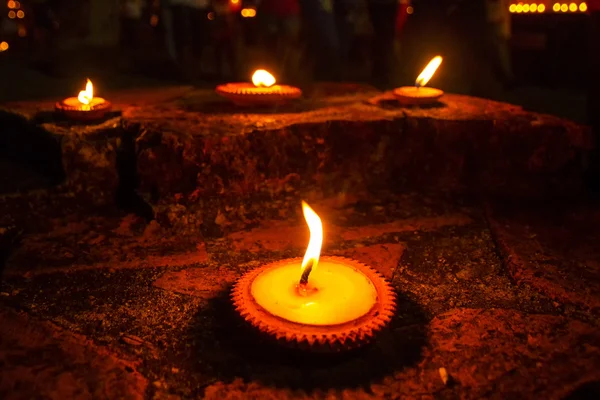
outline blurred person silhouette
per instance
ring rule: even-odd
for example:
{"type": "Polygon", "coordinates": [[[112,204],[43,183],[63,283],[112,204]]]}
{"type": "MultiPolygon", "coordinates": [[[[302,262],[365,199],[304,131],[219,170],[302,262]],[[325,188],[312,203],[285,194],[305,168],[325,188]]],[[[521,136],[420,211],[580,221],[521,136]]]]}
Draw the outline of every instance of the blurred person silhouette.
{"type": "Polygon", "coordinates": [[[203,51],[210,41],[210,35],[208,15],[210,11],[210,0],[167,0],[169,9],[171,16],[171,23],[166,25],[166,29],[171,29],[171,34],[167,32],[167,37],[172,36],[173,48],[179,77],[187,81],[198,78],[202,71],[202,66],[201,64],[203,51]]]}
{"type": "Polygon", "coordinates": [[[56,40],[60,24],[56,14],[56,9],[60,0],[31,0],[30,7],[33,17],[34,34],[31,38],[31,43],[33,49],[32,60],[33,67],[51,75],[55,75],[58,73],[56,61],[56,48],[57,42],[56,40]]]}
{"type": "Polygon", "coordinates": [[[310,49],[315,59],[315,66],[314,75],[315,79],[325,81],[340,81],[343,77],[344,64],[348,61],[350,44],[353,32],[353,23],[352,18],[354,10],[358,8],[358,0],[300,0],[300,4],[305,30],[308,34],[310,49]]]}
{"type": "Polygon", "coordinates": [[[384,88],[388,88],[392,83],[392,76],[391,72],[393,67],[392,62],[394,59],[394,42],[396,38],[396,26],[398,18],[399,8],[399,4],[398,0],[368,0],[368,9],[371,22],[373,29],[373,34],[371,48],[371,80],[377,86],[384,88]]]}
{"type": "Polygon", "coordinates": [[[486,35],[489,55],[492,67],[505,87],[509,88],[514,86],[515,82],[512,67],[510,51],[511,23],[511,15],[509,11],[509,0],[485,0],[487,25],[488,31],[486,35]]]}
{"type": "Polygon", "coordinates": [[[408,15],[404,24],[402,34],[403,41],[400,51],[400,55],[402,62],[399,67],[403,75],[402,79],[404,84],[413,81],[426,63],[434,56],[440,54],[445,56],[450,49],[446,47],[443,39],[448,35],[448,4],[447,0],[412,0],[410,5],[412,13],[408,15]]]}
{"type": "Polygon", "coordinates": [[[239,14],[241,7],[241,0],[234,2],[230,0],[212,0],[212,13],[210,16],[212,35],[211,35],[215,58],[218,78],[221,80],[227,79],[232,80],[238,80],[241,76],[241,63],[242,41],[241,28],[239,24],[239,14]]]}
{"type": "Polygon", "coordinates": [[[133,69],[137,60],[137,56],[140,46],[143,8],[144,4],[143,0],[121,0],[120,29],[119,39],[121,52],[120,57],[120,68],[127,70],[133,69]]]}
{"type": "Polygon", "coordinates": [[[455,46],[457,50],[445,69],[453,71],[462,71],[461,80],[464,86],[460,92],[476,96],[491,98],[497,97],[502,89],[492,70],[493,64],[490,54],[490,26],[486,1],[476,0],[453,0],[450,7],[449,20],[452,26],[452,42],[448,42],[448,47],[455,46]]]}
{"type": "Polygon", "coordinates": [[[299,0],[258,0],[257,17],[263,29],[262,36],[262,46],[267,54],[264,57],[273,59],[274,69],[276,73],[288,81],[297,79],[299,71],[299,64],[302,54],[302,47],[300,43],[301,22],[299,0]],[[274,44],[275,51],[271,50],[274,44]]]}
{"type": "Polygon", "coordinates": [[[162,23],[163,32],[164,36],[164,41],[165,47],[171,66],[177,66],[177,55],[175,47],[174,35],[173,30],[173,23],[172,10],[170,4],[170,0],[161,0],[160,5],[160,19],[162,23]]]}

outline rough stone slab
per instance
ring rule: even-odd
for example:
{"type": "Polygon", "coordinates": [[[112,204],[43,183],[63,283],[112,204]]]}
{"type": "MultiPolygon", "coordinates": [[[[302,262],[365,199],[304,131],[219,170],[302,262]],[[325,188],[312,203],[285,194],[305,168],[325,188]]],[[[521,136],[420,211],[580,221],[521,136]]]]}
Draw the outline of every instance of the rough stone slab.
{"type": "Polygon", "coordinates": [[[0,313],[0,362],[2,369],[0,376],[0,397],[7,400],[39,398],[60,400],[70,398],[99,398],[144,399],[148,381],[135,370],[135,363],[122,360],[107,350],[94,345],[84,337],[66,331],[46,322],[37,322],[26,315],[1,308],[0,313]]]}
{"type": "MultiPolygon", "coordinates": [[[[207,207],[207,203],[225,203],[252,196],[270,197],[306,188],[331,194],[380,189],[434,188],[453,191],[471,191],[519,196],[580,190],[584,158],[593,145],[591,134],[587,128],[551,116],[531,113],[516,106],[480,99],[448,94],[440,104],[426,108],[401,108],[386,95],[361,85],[341,84],[307,89],[304,99],[287,107],[260,111],[237,108],[218,97],[210,90],[193,90],[188,87],[158,89],[106,95],[123,115],[95,125],[74,125],[54,120],[48,114],[54,102],[6,104],[0,113],[0,123],[8,134],[2,135],[3,148],[34,165],[46,167],[58,180],[64,172],[69,189],[92,202],[109,203],[121,189],[128,193],[137,188],[158,208],[175,202],[184,207],[207,207]]],[[[212,222],[213,217],[204,212],[198,218],[212,222]]]]}
{"type": "Polygon", "coordinates": [[[64,183],[67,190],[79,197],[79,201],[86,201],[93,204],[114,204],[122,173],[118,170],[127,167],[127,162],[121,154],[129,152],[128,148],[133,138],[128,132],[123,131],[120,117],[122,108],[143,106],[150,103],[154,104],[174,98],[189,90],[189,87],[174,87],[156,91],[140,90],[111,94],[109,99],[113,102],[114,110],[102,122],[82,124],[65,120],[53,112],[57,100],[45,100],[37,102],[23,102],[0,105],[0,126],[4,132],[0,139],[1,150],[9,156],[28,163],[48,176],[52,181],[64,183]]]}
{"type": "Polygon", "coordinates": [[[46,231],[24,235],[19,246],[15,246],[7,261],[5,274],[25,274],[29,275],[64,270],[72,271],[91,268],[101,268],[112,269],[186,265],[205,262],[208,258],[203,239],[201,235],[181,237],[168,232],[155,221],[148,223],[133,214],[109,217],[75,214],[65,218],[48,221],[49,226],[46,231]]]}
{"type": "Polygon", "coordinates": [[[196,296],[202,298],[208,299],[216,297],[219,293],[225,291],[228,287],[232,285],[239,276],[238,272],[229,268],[221,266],[222,267],[189,268],[174,272],[167,272],[152,284],[160,288],[177,293],[196,296]]]}
{"type": "Polygon", "coordinates": [[[69,123],[60,123],[30,120],[11,107],[10,111],[0,110],[0,125],[5,133],[2,137],[2,149],[4,153],[20,161],[25,161],[49,176],[52,181],[63,183],[73,192],[83,199],[98,204],[113,203],[116,195],[119,182],[117,167],[117,151],[121,144],[120,120],[117,116],[97,125],[73,125],[69,123]]]}
{"type": "Polygon", "coordinates": [[[490,398],[522,398],[541,397],[549,399],[562,399],[581,386],[600,378],[597,368],[600,363],[599,335],[595,327],[576,321],[570,321],[560,317],[524,314],[508,310],[454,309],[433,319],[425,328],[430,339],[423,352],[423,359],[416,365],[397,372],[365,388],[342,388],[307,392],[283,388],[277,388],[258,382],[244,382],[241,378],[230,382],[219,382],[209,385],[205,390],[205,399],[235,398],[316,399],[340,398],[357,399],[379,399],[392,397],[421,398],[455,397],[467,399],[490,398]],[[450,385],[444,385],[438,370],[442,367],[446,369],[451,379],[450,385]],[[580,346],[584,342],[591,343],[587,346],[580,346]]]}
{"type": "Polygon", "coordinates": [[[382,99],[370,102],[376,93],[349,94],[317,100],[306,99],[297,105],[271,113],[244,112],[217,101],[208,93],[198,92],[176,102],[155,107],[140,108],[124,113],[126,122],[144,128],[144,133],[137,140],[141,190],[164,196],[172,192],[197,195],[238,196],[255,192],[273,193],[284,190],[281,180],[297,186],[304,184],[335,192],[381,187],[439,187],[451,190],[464,190],[466,186],[493,193],[504,192],[510,189],[519,194],[534,193],[533,188],[558,189],[555,184],[568,184],[564,177],[578,175],[580,158],[592,147],[592,138],[588,129],[554,117],[527,112],[515,106],[457,95],[446,95],[441,106],[423,109],[403,108],[382,99]]]}
{"type": "MultiPolygon", "coordinates": [[[[326,226],[338,229],[336,235],[326,235],[328,254],[345,255],[392,269],[394,260],[398,258],[391,282],[399,294],[398,311],[387,333],[365,351],[332,360],[309,358],[267,345],[249,331],[232,309],[227,287],[246,270],[283,258],[302,255],[307,244],[290,236],[307,231],[300,212],[275,224],[270,220],[238,233],[204,239],[207,258],[200,264],[190,257],[187,248],[172,253],[181,263],[171,266],[136,250],[133,261],[115,261],[112,269],[105,268],[102,262],[69,271],[88,255],[80,254],[47,273],[7,274],[0,282],[0,302],[82,334],[108,349],[115,349],[140,362],[136,370],[151,382],[146,392],[147,397],[216,398],[385,398],[390,396],[436,398],[561,398],[590,382],[600,381],[598,315],[584,306],[563,307],[530,285],[516,285],[499,254],[483,212],[461,200],[421,194],[380,195],[357,199],[327,199],[315,204],[326,226]],[[438,372],[443,366],[450,375],[451,383],[445,386],[438,372]],[[261,246],[252,248],[252,238],[261,239],[261,246]],[[281,226],[291,229],[283,236],[281,226]],[[344,231],[354,232],[344,240],[344,231]],[[362,228],[367,234],[357,237],[362,228]]],[[[121,234],[98,249],[94,257],[119,251],[121,241],[138,240],[149,226],[131,217],[121,217],[99,225],[98,232],[118,230],[121,234]]],[[[68,243],[81,233],[64,222],[49,231],[48,237],[36,236],[35,243],[68,243]]],[[[179,232],[162,227],[156,238],[177,238],[179,232]]]]}
{"type": "Polygon", "coordinates": [[[564,204],[559,206],[553,205],[533,208],[489,205],[491,225],[497,241],[506,261],[507,266],[512,276],[517,282],[529,285],[557,301],[573,304],[593,310],[597,313],[600,309],[600,250],[600,210],[596,205],[584,204],[564,204]]]}
{"type": "MultiPolygon", "coordinates": [[[[245,262],[257,254],[287,254],[302,255],[308,242],[308,230],[301,213],[299,198],[283,206],[277,201],[255,203],[256,208],[290,211],[294,212],[286,219],[273,220],[259,211],[254,214],[253,219],[232,221],[242,229],[218,240],[203,235],[200,223],[185,212],[185,207],[172,217],[182,220],[180,225],[161,220],[148,221],[140,217],[113,210],[77,210],[61,207],[61,200],[46,194],[33,199],[29,196],[15,196],[0,204],[0,220],[3,231],[0,249],[7,260],[5,274],[31,275],[99,268],[118,270],[126,268],[143,268],[157,266],[183,267],[187,265],[222,260],[229,262],[228,254],[234,254],[237,262],[245,262]]],[[[433,232],[449,228],[470,225],[474,209],[455,204],[442,196],[433,197],[415,193],[398,196],[381,193],[371,199],[342,199],[335,197],[310,203],[322,217],[325,227],[324,249],[338,251],[344,248],[372,244],[386,236],[405,235],[414,236],[416,231],[433,232]]]]}
{"type": "Polygon", "coordinates": [[[404,250],[405,246],[401,244],[389,243],[391,244],[384,244],[360,247],[345,251],[343,255],[347,257],[355,259],[364,263],[370,266],[378,271],[389,280],[392,280],[395,272],[404,250]]]}

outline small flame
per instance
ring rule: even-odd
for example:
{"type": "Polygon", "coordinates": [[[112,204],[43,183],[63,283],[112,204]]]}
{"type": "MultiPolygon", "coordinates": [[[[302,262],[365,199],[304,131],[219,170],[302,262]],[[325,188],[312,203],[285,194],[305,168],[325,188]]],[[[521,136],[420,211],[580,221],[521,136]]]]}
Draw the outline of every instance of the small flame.
{"type": "Polygon", "coordinates": [[[254,72],[252,79],[253,84],[257,87],[269,87],[273,86],[276,82],[274,76],[267,71],[262,69],[259,69],[254,72]]]}
{"type": "Polygon", "coordinates": [[[79,102],[85,105],[88,105],[93,98],[94,93],[93,86],[92,82],[88,79],[87,80],[86,87],[84,91],[80,91],[78,98],[79,102]]]}
{"type": "Polygon", "coordinates": [[[302,210],[310,232],[310,239],[301,267],[302,273],[312,260],[312,269],[314,270],[317,266],[319,260],[323,238],[323,231],[321,219],[315,212],[306,202],[302,201],[302,210]]]}
{"type": "Polygon", "coordinates": [[[429,81],[432,77],[442,62],[442,56],[435,56],[429,63],[421,73],[416,80],[415,85],[418,87],[425,86],[429,81]]]}

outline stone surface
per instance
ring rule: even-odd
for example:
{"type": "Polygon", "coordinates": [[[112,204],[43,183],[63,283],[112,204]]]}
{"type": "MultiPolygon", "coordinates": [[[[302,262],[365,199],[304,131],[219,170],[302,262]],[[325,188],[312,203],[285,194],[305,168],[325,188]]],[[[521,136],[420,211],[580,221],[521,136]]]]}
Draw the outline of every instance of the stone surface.
{"type": "Polygon", "coordinates": [[[187,87],[156,89],[151,92],[132,92],[107,95],[119,111],[106,121],[90,125],[74,125],[51,116],[52,102],[7,104],[0,113],[0,126],[12,134],[3,136],[3,148],[45,170],[57,181],[65,176],[68,189],[96,203],[109,203],[119,196],[133,196],[136,188],[155,206],[155,213],[166,217],[174,212],[170,206],[175,203],[195,213],[197,220],[213,223],[218,211],[231,220],[240,216],[224,212],[228,203],[238,204],[240,198],[263,198],[309,188],[328,195],[378,189],[436,188],[458,192],[471,191],[520,196],[580,189],[585,156],[592,147],[592,136],[587,128],[550,116],[527,112],[516,106],[480,99],[448,94],[439,104],[425,108],[406,108],[398,106],[389,96],[360,85],[320,85],[305,91],[305,98],[289,106],[270,110],[240,109],[217,97],[212,91],[196,90],[187,87]],[[208,212],[218,201],[220,210],[208,212]]]}
{"type": "Polygon", "coordinates": [[[0,378],[0,397],[7,400],[39,398],[52,399],[98,398],[143,399],[148,381],[135,370],[135,362],[121,360],[105,349],[97,347],[84,337],[69,332],[59,328],[50,323],[36,321],[23,314],[0,308],[0,363],[2,367],[0,378]]]}
{"type": "MultiPolygon", "coordinates": [[[[522,398],[575,399],[600,397],[599,234],[599,206],[588,198],[537,197],[564,189],[571,179],[577,187],[578,159],[590,146],[587,129],[547,116],[528,113],[513,106],[449,95],[443,108],[403,109],[371,89],[322,85],[302,102],[277,113],[240,113],[204,92],[183,88],[152,92],[154,96],[141,101],[141,91],[115,103],[123,105],[116,136],[104,136],[103,125],[79,127],[38,123],[35,135],[58,145],[29,158],[0,157],[0,182],[6,183],[0,194],[0,398],[171,398],[247,399],[522,398]],[[323,220],[325,235],[323,254],[351,257],[373,266],[388,278],[398,294],[398,310],[388,330],[370,348],[334,357],[316,357],[280,349],[260,340],[231,307],[228,288],[244,272],[276,260],[304,255],[309,235],[300,208],[300,200],[307,200],[323,220]],[[133,196],[136,186],[144,196],[125,210],[109,206],[124,188],[133,196]],[[47,175],[36,168],[52,159],[61,166],[47,175]],[[66,174],[65,184],[57,185],[58,169],[66,174]],[[531,192],[536,195],[522,203],[514,199],[531,192]],[[440,374],[441,367],[449,374],[446,383],[440,374]],[[116,148],[102,147],[115,138],[116,148]],[[75,139],[82,147],[66,146],[75,139]]],[[[2,114],[31,127],[36,110],[29,104],[2,114]]]]}
{"type": "MultiPolygon", "coordinates": [[[[144,398],[224,398],[325,399],[336,398],[381,399],[397,396],[411,398],[529,398],[570,399],[583,392],[595,399],[600,378],[600,321],[597,309],[589,306],[598,298],[597,290],[576,301],[573,277],[542,285],[534,280],[517,280],[509,253],[539,255],[539,249],[552,253],[556,264],[574,267],[564,262],[576,255],[594,272],[597,255],[592,243],[597,206],[564,204],[565,229],[563,236],[539,223],[540,218],[521,204],[488,205],[487,209],[467,199],[440,194],[413,193],[400,195],[380,193],[371,197],[325,198],[315,204],[326,228],[324,254],[352,257],[375,267],[390,279],[399,296],[397,312],[389,328],[374,345],[359,352],[330,358],[314,357],[276,348],[260,340],[232,310],[228,292],[230,285],[246,271],[272,261],[304,254],[308,233],[300,212],[286,218],[254,220],[246,229],[216,237],[182,234],[176,226],[165,226],[125,214],[39,220],[41,227],[36,234],[22,234],[17,244],[9,230],[0,231],[0,240],[10,253],[0,285],[0,308],[22,310],[18,319],[13,311],[0,313],[1,337],[23,336],[0,343],[0,358],[9,359],[10,377],[14,371],[32,371],[28,358],[10,356],[15,348],[38,348],[27,327],[41,325],[52,330],[44,336],[53,349],[69,349],[56,358],[43,359],[54,376],[74,377],[11,389],[16,398],[40,397],[51,390],[63,395],[75,389],[92,391],[80,381],[95,382],[93,390],[121,390],[122,369],[141,375],[144,398]],[[527,247],[532,235],[518,228],[525,224],[539,233],[539,245],[527,247]],[[511,240],[501,245],[497,223],[510,227],[511,240]],[[87,350],[78,358],[71,357],[73,341],[87,350]],[[438,369],[445,368],[450,378],[445,385],[438,369]],[[104,362],[116,362],[108,371],[104,362]]],[[[560,216],[558,203],[549,213],[560,216]]]]}
{"type": "Polygon", "coordinates": [[[352,249],[345,251],[343,255],[350,258],[355,259],[377,270],[387,278],[387,279],[392,280],[405,248],[402,244],[380,244],[382,245],[365,246],[352,249]]]}
{"type": "Polygon", "coordinates": [[[85,201],[95,204],[114,204],[122,177],[130,178],[126,171],[130,149],[132,145],[133,136],[122,129],[121,116],[121,109],[169,100],[191,89],[187,87],[172,87],[154,91],[141,91],[135,90],[125,93],[118,93],[111,97],[115,110],[107,115],[104,120],[90,123],[79,123],[67,120],[53,112],[56,100],[14,103],[0,106],[0,126],[5,133],[0,140],[0,145],[3,154],[26,163],[39,171],[51,181],[64,184],[67,191],[76,195],[80,201],[85,201]]]}
{"type": "Polygon", "coordinates": [[[196,296],[202,298],[210,299],[216,296],[221,292],[226,291],[235,281],[239,276],[236,271],[226,267],[209,267],[207,268],[187,268],[180,271],[166,273],[153,283],[154,286],[173,292],[196,296]]]}
{"type": "Polygon", "coordinates": [[[91,268],[137,268],[158,265],[178,266],[206,262],[208,257],[202,235],[182,237],[171,235],[165,235],[165,230],[160,227],[156,221],[147,222],[132,214],[121,216],[117,214],[111,218],[90,215],[83,217],[79,214],[70,215],[65,218],[50,220],[46,231],[29,234],[22,238],[19,247],[12,252],[7,262],[6,273],[30,274],[47,273],[67,267],[71,270],[91,268]]]}
{"type": "Polygon", "coordinates": [[[490,206],[490,211],[493,230],[501,250],[508,261],[507,265],[512,276],[518,282],[530,285],[558,301],[571,303],[600,312],[600,263],[600,211],[597,206],[588,204],[571,204],[570,207],[551,205],[541,207],[520,209],[516,211],[500,206],[490,206]]]}

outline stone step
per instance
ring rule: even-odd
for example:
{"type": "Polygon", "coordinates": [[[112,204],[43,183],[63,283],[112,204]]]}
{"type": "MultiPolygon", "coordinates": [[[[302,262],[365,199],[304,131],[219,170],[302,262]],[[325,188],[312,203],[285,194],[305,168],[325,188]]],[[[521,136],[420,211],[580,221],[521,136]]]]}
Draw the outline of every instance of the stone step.
{"type": "Polygon", "coordinates": [[[117,193],[139,191],[155,204],[173,201],[173,195],[190,203],[202,199],[246,197],[259,194],[271,196],[302,188],[321,191],[327,195],[384,188],[399,191],[433,188],[450,192],[521,197],[556,195],[581,190],[586,158],[594,143],[589,128],[556,117],[529,112],[517,106],[447,93],[438,104],[427,107],[400,107],[389,94],[357,84],[326,84],[309,89],[302,100],[289,106],[266,110],[240,109],[216,96],[211,90],[195,90],[189,87],[167,88],[117,93],[106,97],[114,103],[119,111],[103,122],[91,125],[78,125],[56,119],[52,114],[53,102],[7,104],[0,110],[0,126],[5,133],[0,140],[2,148],[58,176],[58,165],[62,165],[67,189],[98,203],[112,203],[117,193]]]}

